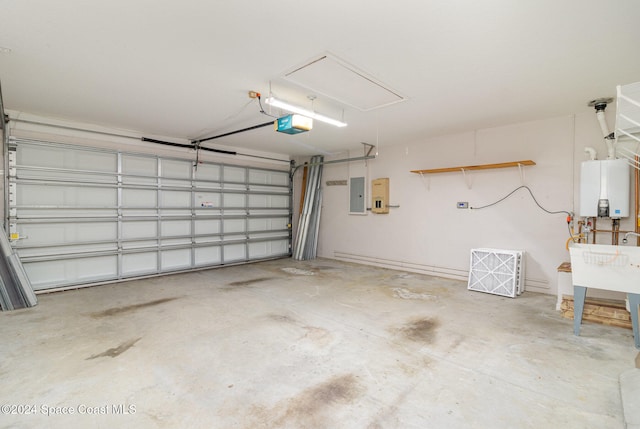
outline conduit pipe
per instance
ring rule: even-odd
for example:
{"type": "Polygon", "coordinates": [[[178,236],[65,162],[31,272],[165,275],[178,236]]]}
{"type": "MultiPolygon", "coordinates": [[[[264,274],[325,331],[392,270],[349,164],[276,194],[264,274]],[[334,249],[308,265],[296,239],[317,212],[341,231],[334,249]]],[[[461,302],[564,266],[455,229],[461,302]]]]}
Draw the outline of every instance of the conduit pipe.
{"type": "Polygon", "coordinates": [[[311,158],[311,160],[304,198],[303,210],[300,215],[298,231],[294,247],[293,256],[295,260],[306,260],[315,258],[317,249],[317,236],[320,217],[321,203],[322,199],[321,192],[322,164],[322,156],[318,155],[311,158]]]}
{"type": "Polygon", "coordinates": [[[614,148],[615,137],[614,133],[610,132],[609,128],[606,121],[605,112],[608,103],[614,100],[611,98],[601,98],[599,99],[593,100],[588,104],[594,107],[596,111],[596,115],[607,147],[607,152],[608,154],[607,159],[615,159],[615,146],[614,148]]]}
{"type": "Polygon", "coordinates": [[[585,147],[583,151],[589,154],[589,159],[593,161],[594,159],[595,161],[597,157],[597,153],[595,149],[591,147],[585,147]]]}
{"type": "Polygon", "coordinates": [[[605,116],[606,103],[602,103],[600,104],[596,104],[595,109],[596,107],[596,115],[604,138],[608,138],[611,133],[607,124],[605,116]]]}

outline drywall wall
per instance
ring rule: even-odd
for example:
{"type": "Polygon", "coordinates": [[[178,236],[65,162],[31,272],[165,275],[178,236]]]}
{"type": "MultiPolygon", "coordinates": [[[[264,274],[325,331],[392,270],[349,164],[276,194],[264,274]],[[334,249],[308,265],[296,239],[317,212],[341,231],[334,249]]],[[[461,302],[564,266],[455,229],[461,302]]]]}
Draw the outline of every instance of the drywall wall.
{"type": "MultiPolygon", "coordinates": [[[[372,179],[386,177],[390,178],[390,205],[399,207],[391,209],[389,214],[358,216],[348,215],[348,186],[324,186],[318,256],[351,261],[467,280],[470,249],[483,247],[526,251],[526,286],[528,290],[555,294],[557,289],[557,266],[570,259],[565,244],[569,236],[565,213],[550,215],[539,208],[525,188],[521,189],[502,202],[486,209],[457,209],[457,202],[468,202],[471,207],[479,207],[496,202],[522,185],[528,186],[541,206],[550,211],[573,211],[578,205],[580,163],[588,158],[583,148],[590,145],[597,149],[601,158],[607,155],[595,115],[591,110],[578,114],[435,138],[404,144],[393,144],[392,136],[381,136],[377,159],[346,164],[325,165],[323,184],[330,180],[342,180],[365,173],[369,184],[372,179]],[[448,173],[420,176],[411,170],[515,161],[529,159],[536,162],[536,166],[503,169],[448,173]]],[[[613,108],[606,113],[612,128],[614,120],[613,108]]],[[[633,227],[629,219],[623,223],[623,229],[633,227]]],[[[356,156],[362,153],[351,152],[348,156],[356,156]]]]}

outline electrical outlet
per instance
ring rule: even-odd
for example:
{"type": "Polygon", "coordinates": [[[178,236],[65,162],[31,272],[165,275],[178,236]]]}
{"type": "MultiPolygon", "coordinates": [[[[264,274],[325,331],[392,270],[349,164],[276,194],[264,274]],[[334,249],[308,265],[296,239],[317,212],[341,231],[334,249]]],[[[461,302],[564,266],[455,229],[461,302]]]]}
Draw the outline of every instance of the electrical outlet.
{"type": "Polygon", "coordinates": [[[468,202],[457,202],[457,208],[462,209],[468,209],[468,202]]]}
{"type": "Polygon", "coordinates": [[[260,95],[261,94],[255,91],[249,91],[248,94],[250,98],[254,98],[254,99],[259,97],[260,95]]]}

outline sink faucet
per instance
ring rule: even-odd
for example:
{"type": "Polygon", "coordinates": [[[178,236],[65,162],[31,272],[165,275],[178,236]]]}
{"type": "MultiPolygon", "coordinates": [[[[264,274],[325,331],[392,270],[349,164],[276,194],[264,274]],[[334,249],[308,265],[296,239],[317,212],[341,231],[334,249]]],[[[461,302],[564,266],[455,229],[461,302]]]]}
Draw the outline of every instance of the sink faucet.
{"type": "Polygon", "coordinates": [[[623,243],[625,243],[625,245],[628,241],[628,237],[632,235],[635,236],[640,237],[640,234],[638,233],[633,232],[630,232],[626,233],[623,239],[623,243]]]}

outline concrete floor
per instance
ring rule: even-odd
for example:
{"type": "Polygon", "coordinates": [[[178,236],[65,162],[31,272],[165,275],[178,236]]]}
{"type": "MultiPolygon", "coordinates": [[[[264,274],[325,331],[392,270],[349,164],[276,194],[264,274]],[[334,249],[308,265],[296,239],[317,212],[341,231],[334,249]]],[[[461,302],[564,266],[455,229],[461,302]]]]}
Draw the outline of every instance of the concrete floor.
{"type": "Polygon", "coordinates": [[[580,337],[572,336],[572,323],[555,311],[555,297],[527,292],[515,299],[467,291],[464,282],[350,264],[323,259],[306,262],[282,260],[155,278],[39,296],[37,308],[0,314],[0,404],[15,405],[1,408],[0,428],[394,428],[624,428],[618,375],[633,367],[636,354],[630,330],[585,323],[580,337]]]}

